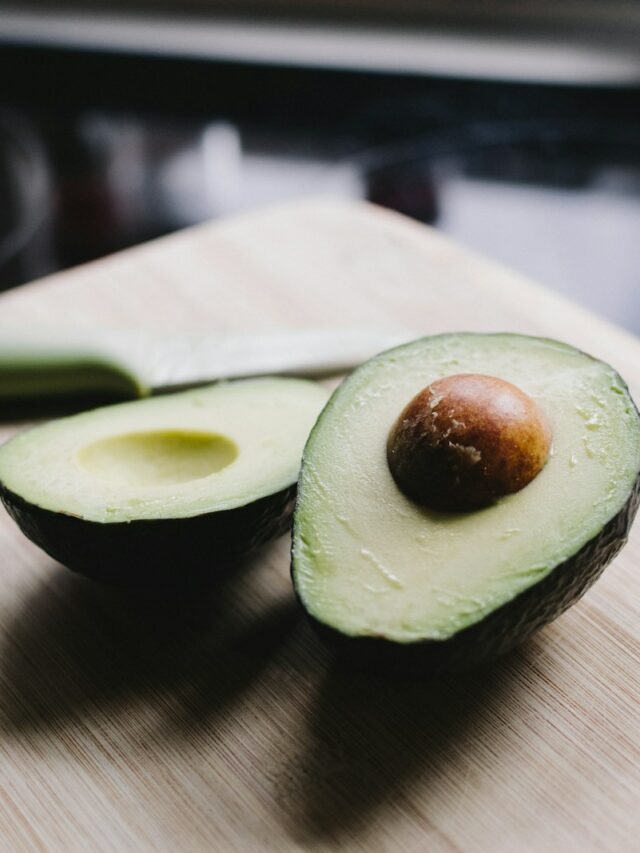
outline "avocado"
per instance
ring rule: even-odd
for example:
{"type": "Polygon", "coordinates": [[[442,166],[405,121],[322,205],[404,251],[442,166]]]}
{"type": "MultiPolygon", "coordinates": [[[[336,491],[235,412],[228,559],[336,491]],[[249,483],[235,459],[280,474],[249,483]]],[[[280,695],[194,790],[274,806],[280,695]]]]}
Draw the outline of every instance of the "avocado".
{"type": "MultiPolygon", "coordinates": [[[[294,521],[291,574],[299,601],[322,636],[357,664],[416,673],[470,667],[503,655],[565,610],[585,592],[624,544],[639,503],[640,419],[624,382],[610,366],[560,342],[518,335],[458,333],[424,338],[378,355],[357,369],[334,393],[312,431],[304,451],[294,521]],[[530,437],[518,443],[526,463],[536,456],[535,471],[521,482],[501,464],[512,454],[495,434],[496,423],[482,424],[468,390],[460,391],[460,377],[493,377],[501,394],[507,383],[521,394],[525,426],[536,426],[530,437]],[[437,406],[453,385],[457,397],[439,413],[450,420],[434,444],[419,423],[429,405],[437,406]],[[438,477],[445,493],[447,475],[455,485],[440,503],[430,485],[420,490],[418,482],[438,477]],[[459,462],[460,452],[489,480],[484,483],[459,462]],[[468,423],[455,418],[456,406],[467,407],[468,423]],[[444,390],[440,383],[451,376],[457,379],[444,390]],[[466,483],[472,500],[464,501],[466,483]],[[479,447],[467,444],[471,434],[479,447]]],[[[507,392],[503,420],[513,417],[513,393],[507,392]]]]}
{"type": "Polygon", "coordinates": [[[184,578],[216,575],[263,543],[288,529],[303,446],[328,393],[321,385],[299,379],[271,378],[217,384],[196,390],[115,405],[56,420],[17,435],[0,448],[0,498],[27,537],[68,568],[105,582],[129,585],[182,582],[184,578]]]}

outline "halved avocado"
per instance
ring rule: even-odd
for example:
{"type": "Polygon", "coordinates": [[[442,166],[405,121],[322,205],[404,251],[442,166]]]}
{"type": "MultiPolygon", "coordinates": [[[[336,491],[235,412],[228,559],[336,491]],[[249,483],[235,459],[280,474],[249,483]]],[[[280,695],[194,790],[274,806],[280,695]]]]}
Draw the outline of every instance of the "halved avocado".
{"type": "Polygon", "coordinates": [[[303,446],[311,428],[329,393],[321,386],[305,380],[270,378],[218,384],[197,390],[102,408],[47,423],[17,436],[0,448],[0,498],[25,535],[56,559],[73,570],[103,581],[122,584],[174,581],[196,574],[214,575],[288,527],[303,446]]]}
{"type": "Polygon", "coordinates": [[[310,436],[304,452],[294,523],[292,574],[297,596],[322,635],[360,663],[407,668],[409,672],[467,667],[502,655],[561,613],[584,593],[624,544],[639,502],[640,418],[623,381],[610,366],[557,341],[506,334],[451,334],[419,340],[386,352],[364,364],[336,390],[310,436]],[[547,463],[528,485],[481,508],[457,512],[429,509],[401,492],[389,468],[388,441],[400,415],[421,390],[440,379],[463,374],[490,376],[509,382],[531,398],[551,429],[552,445],[547,463]]]}

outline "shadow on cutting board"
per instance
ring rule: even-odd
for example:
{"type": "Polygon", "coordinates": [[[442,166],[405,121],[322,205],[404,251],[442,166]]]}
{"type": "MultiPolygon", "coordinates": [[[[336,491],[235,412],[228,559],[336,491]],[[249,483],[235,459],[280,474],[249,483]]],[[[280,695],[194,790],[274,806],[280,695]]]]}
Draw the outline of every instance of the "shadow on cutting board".
{"type": "Polygon", "coordinates": [[[2,625],[0,684],[0,730],[17,737],[41,733],[48,742],[66,728],[113,726],[123,744],[135,744],[149,732],[162,739],[188,738],[201,726],[200,749],[208,737],[216,740],[221,718],[234,719],[241,702],[259,680],[275,701],[253,704],[244,734],[257,750],[268,744],[250,769],[261,791],[270,795],[269,811],[297,844],[338,849],[346,837],[365,839],[412,806],[418,791],[421,815],[415,819],[423,822],[445,797],[455,794],[464,809],[464,791],[473,791],[474,775],[499,762],[500,738],[489,739],[488,731],[509,731],[513,714],[523,712],[517,695],[530,689],[534,660],[545,641],[541,635],[494,667],[464,676],[455,675],[414,682],[396,681],[343,669],[331,659],[306,623],[300,620],[286,573],[269,564],[267,548],[267,565],[251,566],[222,583],[183,599],[137,599],[120,590],[102,587],[58,569],[37,586],[2,625]]]}
{"type": "Polygon", "coordinates": [[[22,425],[25,421],[29,426],[31,421],[49,420],[83,412],[95,408],[133,400],[132,396],[94,394],[96,395],[54,396],[49,399],[39,396],[33,398],[2,400],[0,419],[0,425],[22,425]]]}
{"type": "Polygon", "coordinates": [[[81,726],[89,716],[121,716],[124,723],[132,723],[137,712],[144,724],[164,723],[165,716],[189,710],[176,708],[187,685],[190,695],[201,681],[216,681],[215,695],[208,695],[209,714],[221,713],[252,683],[294,626],[296,611],[290,596],[274,595],[265,603],[256,589],[256,576],[270,568],[249,566],[214,586],[194,590],[191,595],[145,598],[126,591],[100,586],[56,567],[46,581],[37,586],[3,626],[3,643],[0,649],[0,729],[58,731],[66,725],[81,726]],[[161,719],[143,719],[151,714],[161,719]]]}
{"type": "Polygon", "coordinates": [[[517,694],[531,689],[531,665],[545,640],[539,636],[498,663],[471,673],[436,676],[419,681],[393,680],[350,671],[336,664],[330,667],[308,712],[290,759],[279,780],[278,803],[289,834],[299,844],[312,846],[319,842],[333,850],[355,837],[366,850],[368,837],[377,848],[385,845],[380,833],[391,832],[387,842],[393,850],[393,819],[408,813],[427,833],[430,841],[447,846],[446,840],[428,833],[438,824],[437,813],[455,796],[463,809],[465,796],[471,796],[479,775],[500,763],[500,736],[492,737],[492,732],[508,732],[514,723],[510,715],[518,712],[517,694]],[[434,817],[432,826],[424,825],[431,813],[434,817]]]}

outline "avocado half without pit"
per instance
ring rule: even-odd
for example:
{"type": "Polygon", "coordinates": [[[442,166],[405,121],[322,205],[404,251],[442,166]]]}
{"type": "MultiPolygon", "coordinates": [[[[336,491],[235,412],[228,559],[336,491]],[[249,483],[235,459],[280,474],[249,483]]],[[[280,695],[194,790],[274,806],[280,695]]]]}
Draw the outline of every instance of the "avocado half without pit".
{"type": "Polygon", "coordinates": [[[304,442],[328,395],[322,386],[300,379],[270,378],[223,383],[187,392],[105,407],[45,424],[18,435],[0,448],[0,495],[8,511],[26,535],[50,555],[73,570],[106,582],[121,584],[176,583],[193,576],[214,576],[288,528],[304,442]]]}
{"type": "Polygon", "coordinates": [[[579,599],[623,545],[639,503],[640,419],[624,382],[610,366],[560,342],[517,335],[456,334],[425,338],[384,353],[364,364],[337,389],[312,431],[304,451],[294,523],[292,574],[297,595],[316,628],[328,641],[361,664],[406,669],[411,672],[473,666],[507,652],[579,599]]]}

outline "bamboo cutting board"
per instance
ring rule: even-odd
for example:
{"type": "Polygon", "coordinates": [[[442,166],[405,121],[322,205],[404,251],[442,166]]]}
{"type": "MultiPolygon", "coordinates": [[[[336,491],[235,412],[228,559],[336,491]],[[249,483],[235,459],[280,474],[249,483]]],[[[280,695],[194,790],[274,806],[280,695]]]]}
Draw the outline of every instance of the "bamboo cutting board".
{"type": "MultiPolygon", "coordinates": [[[[483,672],[408,684],[343,673],[318,643],[296,609],[288,575],[288,541],[283,537],[225,585],[193,600],[154,600],[92,585],[64,570],[24,539],[3,512],[0,516],[0,842],[5,850],[102,851],[485,851],[638,851],[640,828],[640,572],[640,535],[637,527],[629,545],[583,601],[510,657],[483,672]]],[[[405,329],[418,335],[454,330],[512,330],[561,338],[615,364],[640,398],[640,342],[586,312],[451,244],[435,233],[396,215],[358,204],[319,200],[187,231],[9,293],[0,298],[2,322],[132,326],[171,331],[255,330],[336,325],[405,329]]],[[[3,440],[16,428],[2,426],[3,440]]]]}

